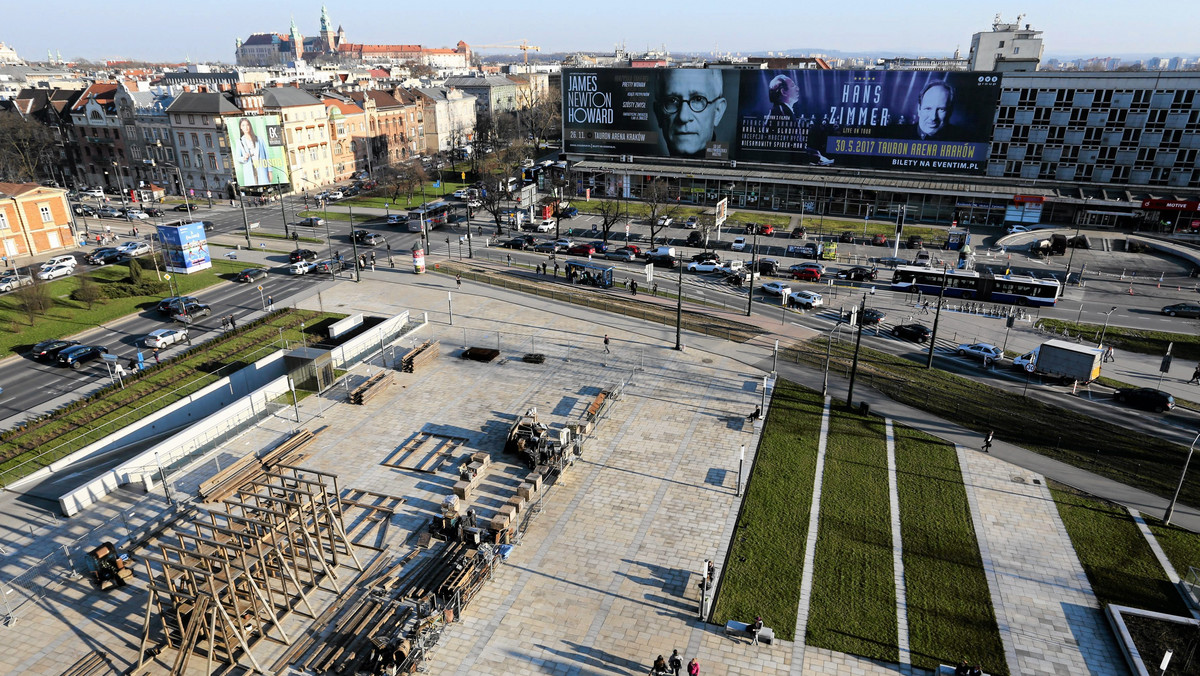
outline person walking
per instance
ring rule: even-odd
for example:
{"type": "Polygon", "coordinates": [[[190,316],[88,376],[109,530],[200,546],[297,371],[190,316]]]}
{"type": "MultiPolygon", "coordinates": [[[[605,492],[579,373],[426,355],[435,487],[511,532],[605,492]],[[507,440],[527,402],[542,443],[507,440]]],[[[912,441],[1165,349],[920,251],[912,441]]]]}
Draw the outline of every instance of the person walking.
{"type": "Polygon", "coordinates": [[[273,295],[268,295],[267,300],[267,308],[268,312],[274,312],[274,306],[273,295]]]}
{"type": "Polygon", "coordinates": [[[632,280],[630,283],[631,294],[636,297],[637,291],[638,286],[636,280],[632,280]]]}
{"type": "Polygon", "coordinates": [[[1200,385],[1200,363],[1195,368],[1192,375],[1190,380],[1188,380],[1186,384],[1196,384],[1200,385]]]}
{"type": "Polygon", "coordinates": [[[231,314],[232,315],[229,315],[231,329],[236,329],[236,320],[235,316],[231,314]]]}
{"type": "Polygon", "coordinates": [[[511,254],[506,254],[507,267],[512,265],[512,259],[511,254]]]}
{"type": "Polygon", "coordinates": [[[751,635],[751,641],[752,645],[760,645],[759,634],[764,626],[761,616],[756,616],[755,620],[750,626],[749,630],[751,635]]]}
{"type": "Polygon", "coordinates": [[[556,279],[559,271],[559,265],[556,261],[554,267],[554,273],[553,275],[556,279]]]}
{"type": "Polygon", "coordinates": [[[667,674],[668,668],[667,664],[663,656],[659,655],[655,661],[651,671],[651,676],[664,676],[667,674]]]}
{"type": "Polygon", "coordinates": [[[1115,362],[1114,348],[1111,345],[1106,347],[1104,362],[1115,362]]]}
{"type": "Polygon", "coordinates": [[[222,331],[228,331],[228,316],[221,316],[221,325],[222,331]]]}
{"type": "Polygon", "coordinates": [[[681,670],[683,665],[681,657],[676,648],[672,654],[668,661],[668,665],[673,676],[679,676],[681,670]]]}
{"type": "Polygon", "coordinates": [[[605,334],[603,339],[604,351],[607,355],[611,352],[610,347],[610,340],[609,335],[605,334]]]}
{"type": "Polygon", "coordinates": [[[687,667],[687,672],[688,676],[699,676],[700,672],[700,667],[697,659],[693,658],[689,663],[687,667]]]}
{"type": "Polygon", "coordinates": [[[460,274],[456,274],[455,279],[457,287],[457,288],[461,289],[461,276],[460,274]]]}
{"type": "Polygon", "coordinates": [[[153,352],[153,356],[156,364],[160,364],[161,363],[159,357],[159,348],[154,348],[153,352]]]}
{"type": "Polygon", "coordinates": [[[990,450],[994,436],[994,431],[989,430],[987,434],[983,443],[983,449],[985,453],[990,453],[990,450]]]}

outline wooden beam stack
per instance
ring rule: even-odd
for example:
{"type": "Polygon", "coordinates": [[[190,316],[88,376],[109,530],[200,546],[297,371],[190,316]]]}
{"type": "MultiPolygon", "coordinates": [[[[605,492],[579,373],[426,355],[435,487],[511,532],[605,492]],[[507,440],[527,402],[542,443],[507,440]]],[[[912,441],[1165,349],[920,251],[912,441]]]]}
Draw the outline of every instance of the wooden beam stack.
{"type": "Polygon", "coordinates": [[[363,405],[372,398],[383,391],[385,388],[393,382],[393,371],[381,370],[350,392],[350,403],[358,405],[363,405]]]}
{"type": "Polygon", "coordinates": [[[295,463],[302,457],[301,452],[310,445],[325,428],[322,428],[315,433],[304,430],[299,431],[277,446],[261,456],[251,454],[240,459],[200,485],[198,492],[203,502],[208,503],[223,501],[251,482],[261,479],[266,472],[274,470],[277,465],[295,463]]]}
{"type": "Polygon", "coordinates": [[[426,341],[419,346],[411,350],[401,358],[401,371],[409,373],[415,373],[417,369],[423,367],[437,358],[440,354],[440,341],[426,341]]]}

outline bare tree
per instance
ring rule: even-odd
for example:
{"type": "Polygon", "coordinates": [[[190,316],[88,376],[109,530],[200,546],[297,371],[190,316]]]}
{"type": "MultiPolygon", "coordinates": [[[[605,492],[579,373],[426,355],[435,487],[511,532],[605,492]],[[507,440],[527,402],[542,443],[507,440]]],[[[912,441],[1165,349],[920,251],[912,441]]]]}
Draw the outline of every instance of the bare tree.
{"type": "Polygon", "coordinates": [[[507,180],[496,174],[486,174],[481,180],[480,210],[487,212],[493,217],[496,228],[497,235],[503,234],[503,217],[509,210],[507,192],[507,180]]]}
{"type": "Polygon", "coordinates": [[[30,275],[31,283],[20,287],[12,293],[16,298],[18,307],[24,312],[31,327],[35,323],[37,316],[49,310],[53,302],[49,292],[48,285],[38,277],[35,271],[31,270],[30,275]]]}
{"type": "Polygon", "coordinates": [[[657,239],[658,234],[666,227],[665,223],[660,224],[660,218],[672,220],[681,208],[678,195],[673,194],[665,180],[655,180],[645,187],[642,193],[642,202],[647,206],[649,213],[650,238],[652,245],[657,239]]]}
{"type": "Polygon", "coordinates": [[[84,274],[79,277],[79,286],[72,296],[77,300],[86,303],[89,311],[93,309],[94,304],[104,298],[103,292],[90,274],[84,274]]]}
{"type": "Polygon", "coordinates": [[[36,121],[23,118],[15,113],[0,114],[0,175],[17,182],[35,181],[38,177],[40,168],[50,160],[55,143],[53,133],[44,125],[36,121]]]}
{"type": "Polygon", "coordinates": [[[521,130],[539,149],[547,139],[558,136],[561,130],[561,118],[560,95],[557,87],[552,87],[545,96],[538,97],[532,87],[518,89],[517,103],[520,108],[519,118],[521,130]]]}
{"type": "Polygon", "coordinates": [[[616,200],[599,200],[596,206],[596,209],[601,218],[599,226],[602,232],[603,239],[606,243],[609,239],[612,227],[622,220],[625,216],[622,203],[616,200]]]}

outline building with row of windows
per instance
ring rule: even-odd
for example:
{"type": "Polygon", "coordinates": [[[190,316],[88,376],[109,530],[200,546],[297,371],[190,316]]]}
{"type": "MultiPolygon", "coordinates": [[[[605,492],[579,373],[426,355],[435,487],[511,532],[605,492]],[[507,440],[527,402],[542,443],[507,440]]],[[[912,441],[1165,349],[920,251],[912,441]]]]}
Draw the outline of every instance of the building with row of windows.
{"type": "Polygon", "coordinates": [[[65,190],[47,187],[32,183],[0,183],[0,252],[5,269],[13,268],[15,259],[74,247],[71,215],[65,195],[65,190]]]}

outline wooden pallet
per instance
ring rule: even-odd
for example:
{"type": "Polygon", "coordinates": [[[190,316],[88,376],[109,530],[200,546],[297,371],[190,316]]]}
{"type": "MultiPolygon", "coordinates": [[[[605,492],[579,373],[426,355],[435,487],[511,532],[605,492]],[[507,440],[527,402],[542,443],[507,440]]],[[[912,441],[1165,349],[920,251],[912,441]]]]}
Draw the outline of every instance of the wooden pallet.
{"type": "Polygon", "coordinates": [[[370,377],[362,384],[352,390],[349,397],[352,404],[363,405],[375,396],[379,394],[389,385],[393,382],[393,372],[389,370],[383,370],[370,377]]]}
{"type": "Polygon", "coordinates": [[[440,341],[426,341],[419,346],[411,350],[401,358],[401,371],[409,373],[415,373],[418,368],[422,368],[437,358],[440,354],[440,341]]]}
{"type": "Polygon", "coordinates": [[[388,532],[391,520],[396,510],[406,502],[406,498],[398,497],[362,489],[351,488],[344,491],[344,497],[339,498],[344,511],[343,517],[347,524],[347,538],[357,546],[383,551],[386,549],[388,532]],[[363,510],[361,514],[356,510],[363,510]]]}
{"type": "Polygon", "coordinates": [[[452,458],[461,446],[468,441],[464,438],[421,432],[407,442],[381,463],[386,466],[426,473],[436,473],[443,463],[452,458]]]}
{"type": "Polygon", "coordinates": [[[316,440],[317,436],[327,428],[321,428],[314,433],[307,430],[299,431],[277,446],[261,456],[251,454],[243,457],[200,485],[198,492],[203,502],[207,503],[223,501],[251,481],[259,480],[264,472],[270,470],[280,464],[294,464],[304,457],[303,450],[316,440]]]}

